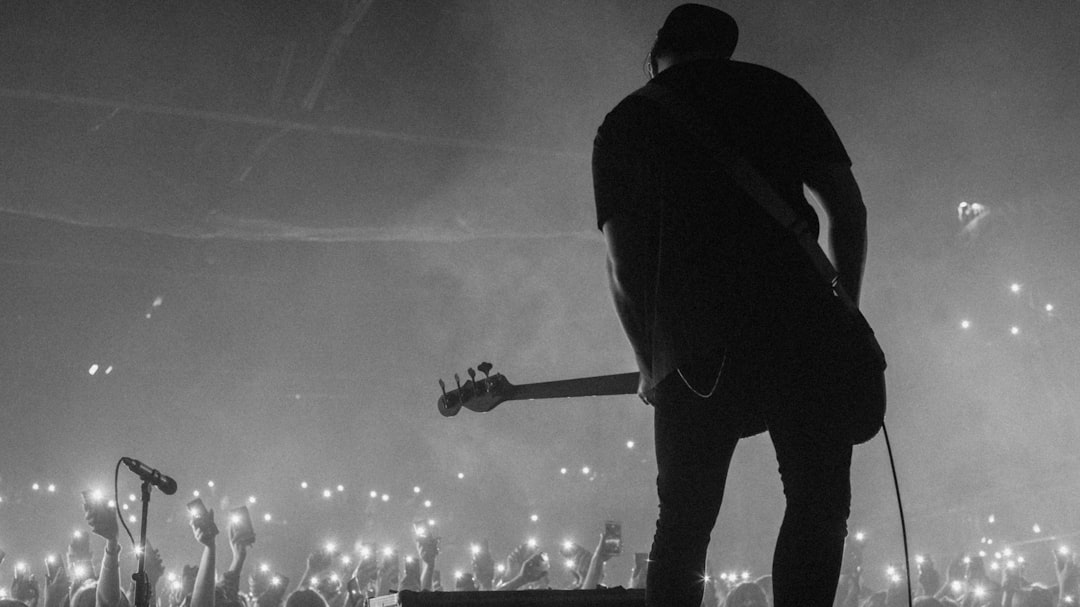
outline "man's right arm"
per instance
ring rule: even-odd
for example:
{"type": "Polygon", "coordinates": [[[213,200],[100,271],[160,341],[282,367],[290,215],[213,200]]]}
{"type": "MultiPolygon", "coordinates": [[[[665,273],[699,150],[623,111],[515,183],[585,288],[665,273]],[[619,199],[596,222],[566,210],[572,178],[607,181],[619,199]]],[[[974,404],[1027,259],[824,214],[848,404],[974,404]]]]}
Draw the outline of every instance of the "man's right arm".
{"type": "Polygon", "coordinates": [[[609,284],[617,314],[633,349],[640,370],[649,370],[652,365],[650,345],[651,319],[645,318],[645,302],[652,299],[651,293],[655,272],[655,245],[656,229],[641,222],[639,218],[624,216],[613,216],[602,226],[607,245],[608,255],[606,264],[609,284]]]}
{"type": "Polygon", "coordinates": [[[829,163],[812,167],[804,177],[804,181],[829,216],[830,224],[828,239],[841,285],[856,305],[859,301],[867,248],[866,210],[858,185],[848,165],[839,163],[829,163]]]}

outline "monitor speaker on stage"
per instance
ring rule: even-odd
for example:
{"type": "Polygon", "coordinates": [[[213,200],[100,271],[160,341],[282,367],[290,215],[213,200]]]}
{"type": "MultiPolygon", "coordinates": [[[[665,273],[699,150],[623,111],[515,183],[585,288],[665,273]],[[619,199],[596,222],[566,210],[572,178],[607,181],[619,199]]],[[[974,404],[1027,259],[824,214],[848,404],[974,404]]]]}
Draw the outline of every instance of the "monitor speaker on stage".
{"type": "Polygon", "coordinates": [[[544,590],[423,592],[403,591],[399,593],[374,598],[370,600],[369,607],[462,607],[466,606],[497,607],[645,607],[645,591],[641,589],[614,588],[593,590],[544,590]]]}

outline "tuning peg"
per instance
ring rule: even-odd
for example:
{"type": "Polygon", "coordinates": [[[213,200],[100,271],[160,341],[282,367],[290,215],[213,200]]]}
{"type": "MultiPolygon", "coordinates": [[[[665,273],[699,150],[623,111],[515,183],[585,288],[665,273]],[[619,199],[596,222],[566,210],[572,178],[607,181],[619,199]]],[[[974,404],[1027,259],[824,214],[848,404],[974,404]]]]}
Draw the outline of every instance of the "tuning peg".
{"type": "Polygon", "coordinates": [[[489,372],[492,370],[493,366],[490,362],[481,362],[476,368],[485,375],[485,379],[489,377],[489,372]]]}
{"type": "Polygon", "coordinates": [[[460,392],[461,389],[461,384],[459,375],[455,373],[454,376],[457,387],[457,388],[460,392]]]}
{"type": "Polygon", "coordinates": [[[472,368],[467,368],[467,373],[472,381],[475,382],[476,377],[476,373],[474,369],[472,368]]]}
{"type": "Polygon", "coordinates": [[[444,397],[448,396],[447,395],[445,384],[445,382],[440,378],[438,381],[444,397]]]}

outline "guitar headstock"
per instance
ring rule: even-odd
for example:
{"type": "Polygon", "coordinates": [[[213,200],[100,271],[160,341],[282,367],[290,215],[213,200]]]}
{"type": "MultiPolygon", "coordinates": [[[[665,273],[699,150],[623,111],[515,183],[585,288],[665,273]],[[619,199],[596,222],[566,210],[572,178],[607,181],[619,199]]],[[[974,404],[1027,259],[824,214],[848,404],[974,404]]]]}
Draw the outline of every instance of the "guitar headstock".
{"type": "Polygon", "coordinates": [[[488,375],[493,366],[485,361],[477,367],[486,377],[477,380],[476,373],[472,368],[468,369],[469,379],[462,383],[458,375],[453,376],[457,387],[447,392],[445,383],[440,379],[439,384],[443,393],[439,398],[437,403],[439,412],[446,417],[455,416],[463,407],[476,412],[486,412],[490,411],[503,402],[510,399],[514,387],[502,374],[488,375]]]}

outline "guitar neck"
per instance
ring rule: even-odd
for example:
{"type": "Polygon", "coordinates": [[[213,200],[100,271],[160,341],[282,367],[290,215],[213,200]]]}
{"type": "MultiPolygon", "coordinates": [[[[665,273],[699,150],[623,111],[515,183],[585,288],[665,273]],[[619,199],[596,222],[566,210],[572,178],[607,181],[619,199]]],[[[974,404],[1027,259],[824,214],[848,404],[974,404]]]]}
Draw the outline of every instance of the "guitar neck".
{"type": "Polygon", "coordinates": [[[639,373],[627,373],[525,384],[514,386],[511,397],[506,400],[523,400],[578,397],[587,396],[628,395],[637,393],[639,381],[639,373]]]}

